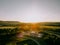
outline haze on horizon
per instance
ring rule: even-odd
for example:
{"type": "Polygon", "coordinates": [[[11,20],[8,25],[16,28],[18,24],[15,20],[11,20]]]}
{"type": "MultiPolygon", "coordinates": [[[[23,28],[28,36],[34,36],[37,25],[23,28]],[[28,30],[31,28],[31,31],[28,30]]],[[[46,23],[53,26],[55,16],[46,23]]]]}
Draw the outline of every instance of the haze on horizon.
{"type": "Polygon", "coordinates": [[[15,21],[28,22],[60,22],[60,0],[0,0],[0,20],[9,21],[15,21]]]}

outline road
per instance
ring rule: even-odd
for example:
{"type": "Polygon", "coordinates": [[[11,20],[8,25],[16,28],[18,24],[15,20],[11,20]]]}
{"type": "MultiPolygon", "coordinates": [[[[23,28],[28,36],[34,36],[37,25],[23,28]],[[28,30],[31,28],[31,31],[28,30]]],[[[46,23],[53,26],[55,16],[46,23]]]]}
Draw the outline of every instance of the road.
{"type": "Polygon", "coordinates": [[[18,42],[17,45],[25,45],[23,44],[30,45],[39,45],[30,39],[20,42],[18,42]]]}

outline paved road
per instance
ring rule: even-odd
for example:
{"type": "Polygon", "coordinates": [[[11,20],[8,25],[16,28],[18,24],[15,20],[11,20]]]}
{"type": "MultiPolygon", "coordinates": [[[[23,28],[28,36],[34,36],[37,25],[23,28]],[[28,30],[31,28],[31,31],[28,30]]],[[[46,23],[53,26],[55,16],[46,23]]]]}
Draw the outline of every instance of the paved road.
{"type": "MultiPolygon", "coordinates": [[[[24,44],[27,44],[27,45],[38,45],[37,43],[30,39],[20,42],[17,43],[17,45],[24,45],[24,44]]],[[[39,45],[41,45],[39,44],[39,45]]]]}

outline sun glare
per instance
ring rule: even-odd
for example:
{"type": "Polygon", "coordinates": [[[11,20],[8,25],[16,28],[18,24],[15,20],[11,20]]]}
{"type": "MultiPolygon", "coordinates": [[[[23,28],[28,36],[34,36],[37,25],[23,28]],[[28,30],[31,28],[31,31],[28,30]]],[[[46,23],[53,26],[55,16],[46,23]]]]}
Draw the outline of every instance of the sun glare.
{"type": "Polygon", "coordinates": [[[23,16],[25,17],[21,18],[21,22],[30,23],[32,23],[41,22],[45,20],[43,18],[36,15],[26,15],[28,16],[23,16]]]}

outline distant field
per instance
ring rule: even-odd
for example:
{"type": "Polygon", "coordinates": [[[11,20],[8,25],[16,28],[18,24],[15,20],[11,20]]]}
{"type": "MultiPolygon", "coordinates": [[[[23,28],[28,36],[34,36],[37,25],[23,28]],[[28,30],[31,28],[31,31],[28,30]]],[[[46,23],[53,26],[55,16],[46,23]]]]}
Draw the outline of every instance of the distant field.
{"type": "Polygon", "coordinates": [[[17,27],[0,27],[0,29],[12,29],[17,27]]]}
{"type": "MultiPolygon", "coordinates": [[[[14,22],[14,21],[11,21],[11,22],[10,21],[6,21],[4,22],[4,21],[0,21],[0,43],[1,45],[5,45],[6,43],[7,45],[22,45],[23,44],[23,45],[29,45],[30,43],[32,43],[31,45],[35,45],[36,41],[37,40],[38,43],[40,43],[40,44],[45,45],[45,42],[47,45],[57,45],[59,43],[60,44],[60,22],[41,22],[41,23],[20,23],[20,22],[14,22]],[[25,35],[25,36],[23,37],[25,39],[25,37],[27,37],[27,40],[24,40],[22,38],[17,38],[17,35],[19,35],[20,34],[22,36],[22,35],[25,35]],[[34,32],[35,31],[35,34],[32,33],[31,35],[27,36],[24,33],[21,32],[25,32],[26,34],[31,33],[32,31],[34,32]],[[43,34],[42,37],[34,37],[34,36],[39,36],[37,34],[43,34]],[[39,32],[36,34],[36,32],[39,32]],[[25,44],[25,42],[27,43],[25,44]],[[35,43],[33,44],[33,42],[35,43]],[[31,39],[28,38],[31,38],[31,39]],[[29,36],[31,36],[29,37],[29,36]],[[33,39],[31,40],[31,39],[33,39]],[[36,31],[37,30],[37,31],[36,31]],[[22,40],[22,41],[21,41],[22,40]],[[35,41],[35,42],[34,41],[35,41]],[[43,44],[44,43],[44,44],[43,44]]],[[[19,36],[18,36],[19,37],[19,36]]]]}

